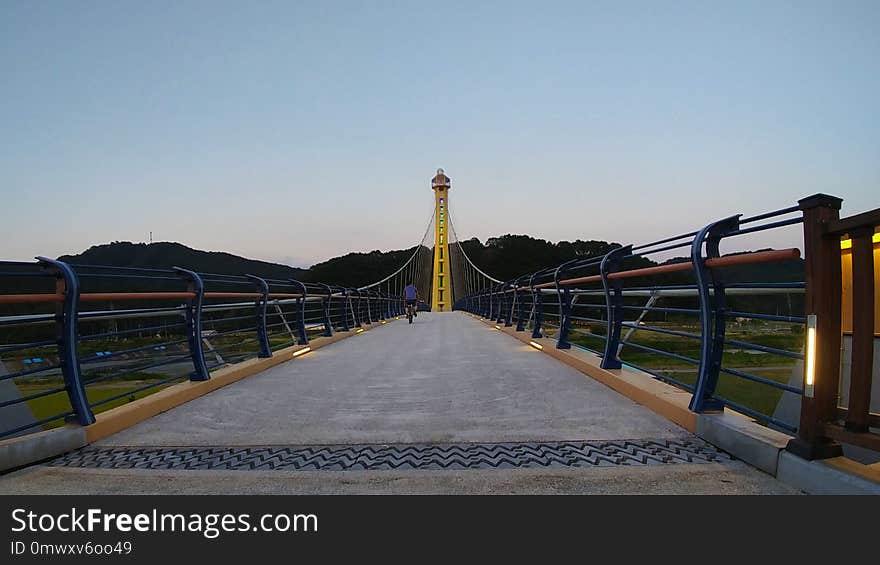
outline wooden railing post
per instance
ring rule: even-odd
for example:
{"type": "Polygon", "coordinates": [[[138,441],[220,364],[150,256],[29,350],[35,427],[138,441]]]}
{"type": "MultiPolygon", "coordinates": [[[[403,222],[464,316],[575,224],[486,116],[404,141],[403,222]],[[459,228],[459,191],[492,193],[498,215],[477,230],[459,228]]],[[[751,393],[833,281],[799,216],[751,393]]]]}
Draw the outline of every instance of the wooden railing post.
{"type": "Polygon", "coordinates": [[[845,426],[849,430],[855,432],[868,432],[871,395],[874,337],[874,280],[873,243],[874,226],[870,225],[849,231],[852,242],[852,354],[850,376],[849,402],[845,426]]]}
{"type": "Polygon", "coordinates": [[[842,199],[827,195],[818,194],[798,201],[803,214],[803,222],[806,290],[804,307],[806,316],[816,315],[814,380],[811,397],[806,382],[807,360],[805,359],[804,387],[806,392],[802,398],[798,436],[788,443],[787,450],[807,459],[819,459],[840,456],[842,452],[841,446],[827,437],[823,425],[836,419],[841,361],[841,346],[842,340],[841,317],[842,287],[840,237],[826,235],[828,223],[838,221],[842,199]]]}

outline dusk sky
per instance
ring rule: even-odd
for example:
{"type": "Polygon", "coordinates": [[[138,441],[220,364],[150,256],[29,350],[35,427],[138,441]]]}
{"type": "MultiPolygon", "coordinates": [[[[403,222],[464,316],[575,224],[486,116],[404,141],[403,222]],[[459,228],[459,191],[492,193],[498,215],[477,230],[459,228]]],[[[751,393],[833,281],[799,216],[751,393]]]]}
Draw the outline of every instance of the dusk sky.
{"type": "Polygon", "coordinates": [[[460,236],[485,238],[516,232],[552,240],[597,239],[635,243],[686,231],[735,212],[754,213],[792,205],[800,198],[820,191],[844,197],[844,215],[876,208],[880,197],[880,1],[547,2],[270,2],[0,1],[0,192],[0,260],[80,252],[92,245],[114,241],[177,241],[192,247],[303,266],[351,251],[401,249],[418,243],[432,210],[431,178],[439,166],[452,178],[451,213],[460,236]]]}

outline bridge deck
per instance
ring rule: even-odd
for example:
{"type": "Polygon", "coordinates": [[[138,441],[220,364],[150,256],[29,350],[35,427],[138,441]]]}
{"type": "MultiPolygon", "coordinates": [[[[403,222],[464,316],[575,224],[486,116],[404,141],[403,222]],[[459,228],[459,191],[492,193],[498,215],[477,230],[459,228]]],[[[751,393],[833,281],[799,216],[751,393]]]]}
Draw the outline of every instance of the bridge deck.
{"type": "MultiPolygon", "coordinates": [[[[422,314],[411,327],[403,320],[310,353],[188,403],[99,442],[94,448],[128,447],[151,448],[338,446],[389,444],[455,444],[469,450],[468,445],[510,442],[521,446],[541,442],[550,452],[566,441],[620,440],[697,441],[691,434],[567,366],[462,314],[422,314]]],[[[352,471],[255,471],[249,472],[137,469],[83,469],[68,467],[36,467],[0,479],[0,492],[208,492],[217,485],[230,492],[789,492],[782,484],[748,466],[722,458],[712,463],[631,467],[626,464],[577,468],[477,469],[352,471]]],[[[288,451],[281,455],[291,462],[301,455],[288,451]]]]}
{"type": "Polygon", "coordinates": [[[435,314],[422,313],[412,325],[399,321],[314,352],[217,391],[106,439],[101,444],[131,446],[296,445],[370,443],[441,443],[678,437],[687,432],[561,363],[466,316],[457,313],[435,314]]]}

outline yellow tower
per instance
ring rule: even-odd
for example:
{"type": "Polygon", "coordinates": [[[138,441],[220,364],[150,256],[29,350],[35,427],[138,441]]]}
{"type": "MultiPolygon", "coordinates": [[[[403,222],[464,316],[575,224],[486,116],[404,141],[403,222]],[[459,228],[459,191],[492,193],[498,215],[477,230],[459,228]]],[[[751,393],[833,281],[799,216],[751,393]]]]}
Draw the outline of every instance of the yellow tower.
{"type": "Polygon", "coordinates": [[[450,187],[450,179],[445,174],[443,169],[438,169],[437,173],[432,180],[432,188],[435,194],[435,237],[432,288],[431,311],[439,312],[451,309],[452,293],[452,280],[449,274],[447,226],[448,194],[450,187]]]}

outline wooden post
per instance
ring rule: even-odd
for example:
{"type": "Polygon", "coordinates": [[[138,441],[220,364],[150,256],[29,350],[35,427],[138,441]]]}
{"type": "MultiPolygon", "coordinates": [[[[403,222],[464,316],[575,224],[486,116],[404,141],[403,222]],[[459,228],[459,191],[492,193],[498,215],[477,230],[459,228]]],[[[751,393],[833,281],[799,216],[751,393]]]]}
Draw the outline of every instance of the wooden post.
{"type": "Polygon", "coordinates": [[[873,247],[872,238],[874,231],[873,225],[852,230],[849,234],[852,240],[852,318],[852,356],[850,378],[849,403],[845,425],[847,429],[856,432],[867,432],[869,427],[869,417],[872,377],[874,328],[874,283],[873,247]]]}
{"type": "Polygon", "coordinates": [[[798,201],[803,214],[803,223],[806,285],[805,302],[805,315],[816,314],[816,332],[814,394],[812,398],[802,396],[800,421],[798,436],[788,443],[787,449],[797,455],[807,459],[818,459],[841,456],[842,446],[826,437],[823,428],[824,423],[833,421],[836,417],[841,360],[841,307],[842,295],[841,262],[839,236],[828,237],[825,233],[829,223],[838,220],[842,200],[828,195],[818,194],[798,201]]]}

